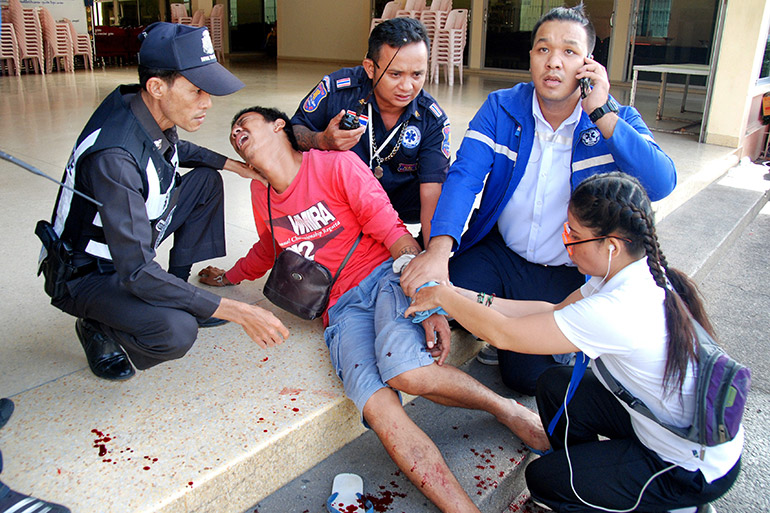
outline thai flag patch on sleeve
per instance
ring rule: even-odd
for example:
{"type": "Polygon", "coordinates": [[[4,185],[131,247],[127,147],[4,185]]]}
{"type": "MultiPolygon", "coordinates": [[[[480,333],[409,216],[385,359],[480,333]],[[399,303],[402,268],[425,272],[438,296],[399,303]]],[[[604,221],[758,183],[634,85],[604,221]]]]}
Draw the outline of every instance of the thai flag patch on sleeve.
{"type": "Polygon", "coordinates": [[[351,81],[350,77],[340,79],[336,80],[336,88],[339,89],[351,86],[351,81]]]}
{"type": "Polygon", "coordinates": [[[443,115],[443,111],[439,108],[438,104],[434,102],[429,108],[430,111],[438,118],[442,117],[443,115]]]}

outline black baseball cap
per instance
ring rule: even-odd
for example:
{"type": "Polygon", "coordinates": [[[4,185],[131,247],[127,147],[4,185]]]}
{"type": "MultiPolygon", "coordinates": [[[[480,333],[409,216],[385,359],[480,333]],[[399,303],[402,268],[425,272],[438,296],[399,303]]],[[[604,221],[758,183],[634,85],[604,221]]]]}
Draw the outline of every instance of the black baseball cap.
{"type": "Polygon", "coordinates": [[[139,64],[148,68],[177,71],[194,85],[211,95],[222,96],[234,93],[246,85],[217,62],[213,45],[207,28],[163,22],[157,22],[150,25],[138,36],[142,43],[138,55],[139,64]]]}

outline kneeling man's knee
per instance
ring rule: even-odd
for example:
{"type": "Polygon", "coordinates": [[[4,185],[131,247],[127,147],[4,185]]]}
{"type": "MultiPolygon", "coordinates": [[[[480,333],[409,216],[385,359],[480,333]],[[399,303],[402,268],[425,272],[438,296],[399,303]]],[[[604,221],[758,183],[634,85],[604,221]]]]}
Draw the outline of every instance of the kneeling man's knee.
{"type": "Polygon", "coordinates": [[[135,361],[137,368],[145,369],[166,361],[178,359],[184,356],[190,349],[197,338],[198,326],[196,316],[180,311],[175,314],[166,317],[162,322],[157,324],[153,334],[147,333],[138,341],[143,348],[142,352],[146,358],[142,358],[144,365],[135,361]]]}
{"type": "Polygon", "coordinates": [[[168,327],[170,344],[169,359],[174,359],[181,358],[190,350],[197,338],[199,325],[196,318],[191,315],[185,315],[179,322],[175,322],[174,325],[168,327]]]}
{"type": "Polygon", "coordinates": [[[207,189],[223,189],[223,180],[220,172],[219,171],[209,167],[200,167],[193,169],[197,174],[197,178],[208,186],[207,189]]]}

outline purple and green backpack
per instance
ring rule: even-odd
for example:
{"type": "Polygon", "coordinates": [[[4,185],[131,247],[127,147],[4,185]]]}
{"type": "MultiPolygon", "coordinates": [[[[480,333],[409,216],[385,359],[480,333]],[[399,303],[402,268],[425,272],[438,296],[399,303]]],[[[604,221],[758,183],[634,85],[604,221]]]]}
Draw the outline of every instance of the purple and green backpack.
{"type": "Polygon", "coordinates": [[[735,361],[719,346],[702,326],[693,319],[693,326],[698,344],[698,362],[696,367],[697,379],[695,415],[691,426],[684,428],[675,427],[659,420],[642,401],[635,397],[624,387],[613,378],[600,358],[595,360],[596,367],[614,394],[629,405],[633,409],[649,418],[680,437],[707,447],[718,445],[732,440],[736,435],[740,427],[750,387],[751,377],[750,369],[735,361]]]}

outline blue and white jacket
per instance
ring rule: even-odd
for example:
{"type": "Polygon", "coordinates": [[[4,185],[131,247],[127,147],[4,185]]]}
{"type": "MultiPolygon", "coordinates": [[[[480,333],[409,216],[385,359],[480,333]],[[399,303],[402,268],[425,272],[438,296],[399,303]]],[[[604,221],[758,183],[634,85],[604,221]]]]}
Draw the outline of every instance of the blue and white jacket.
{"type": "MultiPolygon", "coordinates": [[[[454,249],[459,253],[479,242],[494,226],[524,174],[534,141],[535,121],[532,111],[532,97],[535,86],[530,82],[491,93],[471,122],[447,176],[432,222],[431,236],[449,235],[455,240],[454,249]],[[476,197],[484,189],[480,205],[463,235],[463,229],[476,197]]],[[[619,118],[611,138],[605,140],[584,111],[576,127],[573,142],[570,177],[572,191],[583,180],[591,175],[619,170],[639,179],[653,202],[666,197],[676,186],[676,171],[673,162],[659,147],[636,109],[622,105],[618,114],[619,118]]]]}

